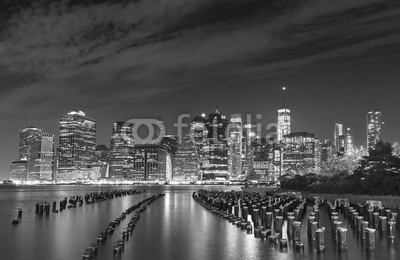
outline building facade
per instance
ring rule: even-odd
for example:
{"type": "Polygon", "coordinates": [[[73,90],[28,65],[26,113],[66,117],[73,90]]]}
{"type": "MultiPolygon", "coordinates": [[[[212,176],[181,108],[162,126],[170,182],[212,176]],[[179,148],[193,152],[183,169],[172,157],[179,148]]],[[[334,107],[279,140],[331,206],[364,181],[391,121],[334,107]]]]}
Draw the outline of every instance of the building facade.
{"type": "Polygon", "coordinates": [[[110,157],[109,161],[110,165],[110,178],[119,179],[133,179],[134,175],[134,138],[132,132],[132,125],[122,121],[123,122],[117,122],[113,124],[112,134],[110,144],[110,157]]]}
{"type": "Polygon", "coordinates": [[[189,136],[183,138],[181,143],[178,146],[174,156],[172,160],[172,164],[173,170],[172,179],[175,181],[194,181],[198,180],[199,175],[200,163],[199,156],[195,144],[191,141],[189,136]]]}
{"type": "Polygon", "coordinates": [[[367,112],[367,149],[374,149],[375,145],[380,141],[382,141],[383,137],[383,128],[382,113],[380,109],[375,109],[367,112]]]}
{"type": "Polygon", "coordinates": [[[31,126],[20,130],[19,153],[19,157],[20,161],[26,161],[27,177],[27,181],[49,180],[53,179],[54,169],[54,136],[45,132],[41,129],[33,126],[31,126]]]}
{"type": "Polygon", "coordinates": [[[229,136],[228,140],[229,144],[229,170],[231,173],[233,178],[237,178],[238,176],[242,174],[242,143],[243,137],[242,118],[240,114],[232,114],[230,119],[229,130],[229,136]]]}
{"type": "Polygon", "coordinates": [[[18,181],[22,182],[23,181],[27,181],[27,161],[25,160],[16,160],[18,161],[13,161],[10,166],[10,180],[14,181],[18,181]]]}
{"type": "Polygon", "coordinates": [[[77,112],[73,111],[60,117],[60,133],[58,155],[58,170],[55,178],[60,181],[71,181],[83,179],[88,179],[91,165],[95,160],[96,142],[96,120],[91,118],[87,117],[85,113],[81,111],[77,112]]]}
{"type": "Polygon", "coordinates": [[[293,172],[303,174],[315,171],[315,138],[314,134],[306,132],[294,132],[287,135],[285,135],[283,142],[284,143],[283,150],[283,170],[286,174],[286,172],[293,172]]]}
{"type": "Polygon", "coordinates": [[[142,144],[134,146],[134,168],[133,179],[140,181],[162,181],[166,180],[167,162],[167,157],[168,153],[167,149],[163,146],[159,144],[142,144]]]}
{"type": "Polygon", "coordinates": [[[291,112],[289,108],[287,107],[282,107],[278,109],[277,129],[277,139],[278,143],[284,140],[284,136],[290,134],[291,132],[291,112]]]}

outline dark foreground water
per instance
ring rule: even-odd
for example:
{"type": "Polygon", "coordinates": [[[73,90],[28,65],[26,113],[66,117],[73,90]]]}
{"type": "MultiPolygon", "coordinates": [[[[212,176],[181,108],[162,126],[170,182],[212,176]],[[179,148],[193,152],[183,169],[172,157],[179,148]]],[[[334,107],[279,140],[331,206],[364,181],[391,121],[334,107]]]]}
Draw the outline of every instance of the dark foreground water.
{"type": "MultiPolygon", "coordinates": [[[[228,222],[211,214],[192,199],[192,192],[201,188],[219,190],[240,190],[240,187],[214,186],[203,187],[197,186],[170,186],[136,187],[140,190],[147,190],[142,194],[124,197],[66,210],[61,213],[40,217],[35,214],[35,203],[46,201],[60,201],[65,197],[83,195],[88,192],[104,191],[110,189],[125,189],[134,187],[124,186],[110,187],[80,186],[14,187],[0,187],[0,259],[8,260],[15,259],[61,259],[65,260],[80,259],[85,248],[96,240],[97,235],[104,230],[106,226],[128,208],[147,197],[160,193],[167,194],[155,202],[142,214],[129,240],[125,245],[125,250],[120,257],[113,257],[112,252],[113,243],[121,238],[120,232],[127,226],[130,216],[119,226],[103,246],[99,247],[98,259],[169,259],[173,260],[188,259],[346,259],[354,260],[361,259],[400,259],[400,243],[397,231],[394,244],[388,242],[386,238],[377,238],[376,253],[367,254],[362,242],[353,234],[352,229],[348,226],[349,250],[344,253],[338,253],[331,238],[330,228],[326,210],[321,210],[321,226],[328,227],[325,233],[326,249],[325,254],[318,254],[307,247],[304,253],[294,253],[291,244],[287,253],[281,253],[276,246],[247,234],[228,222]],[[11,220],[16,219],[18,207],[23,209],[22,223],[16,226],[11,226],[11,220]]],[[[306,224],[302,223],[302,240],[306,242],[306,224]]]]}

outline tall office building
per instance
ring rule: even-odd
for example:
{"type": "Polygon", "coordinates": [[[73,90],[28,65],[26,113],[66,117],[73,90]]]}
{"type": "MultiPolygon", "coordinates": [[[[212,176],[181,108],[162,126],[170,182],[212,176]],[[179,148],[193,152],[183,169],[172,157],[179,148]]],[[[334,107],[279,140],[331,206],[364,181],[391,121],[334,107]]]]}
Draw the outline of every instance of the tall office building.
{"type": "Polygon", "coordinates": [[[284,145],[283,150],[283,171],[291,171],[299,173],[306,173],[315,171],[315,138],[314,134],[306,132],[294,132],[285,136],[283,141],[284,145]]]}
{"type": "Polygon", "coordinates": [[[81,111],[77,112],[73,111],[60,117],[60,134],[58,154],[58,171],[56,175],[56,180],[61,180],[68,181],[82,179],[88,179],[91,165],[95,161],[96,139],[96,120],[91,118],[87,117],[85,113],[81,111]]]}
{"type": "Polygon", "coordinates": [[[208,116],[205,126],[206,126],[207,136],[204,145],[201,150],[201,171],[202,179],[229,179],[229,168],[228,157],[229,149],[228,142],[226,134],[226,130],[228,123],[228,121],[225,116],[220,113],[219,109],[216,109],[216,111],[208,116]]]}
{"type": "Polygon", "coordinates": [[[162,181],[166,180],[167,170],[167,160],[168,154],[167,150],[163,145],[157,144],[140,144],[134,146],[134,170],[133,179],[143,181],[162,181]]]}
{"type": "Polygon", "coordinates": [[[112,134],[111,138],[110,147],[110,157],[109,161],[110,165],[110,177],[120,179],[133,179],[134,169],[134,138],[132,132],[132,125],[126,124],[126,122],[122,121],[113,124],[112,134]]]}
{"type": "Polygon", "coordinates": [[[272,181],[276,180],[276,176],[274,170],[274,142],[269,142],[264,138],[255,138],[252,143],[253,157],[254,156],[252,169],[256,176],[258,180],[272,181]]]}
{"type": "Polygon", "coordinates": [[[335,122],[334,135],[334,149],[335,153],[340,154],[338,153],[345,152],[341,150],[344,149],[343,142],[342,144],[341,136],[344,136],[344,126],[342,122],[337,121],[335,122]]]}
{"type": "Polygon", "coordinates": [[[284,138],[284,136],[290,134],[291,130],[291,113],[290,109],[286,106],[285,101],[285,94],[286,88],[284,87],[282,88],[283,94],[283,103],[282,107],[278,109],[277,128],[277,140],[279,144],[284,138]]]}
{"type": "Polygon", "coordinates": [[[369,111],[367,114],[367,148],[369,149],[373,149],[377,143],[383,139],[383,129],[382,114],[380,109],[376,109],[369,111]]]}
{"type": "Polygon", "coordinates": [[[242,170],[242,137],[243,133],[242,124],[242,118],[240,114],[232,114],[230,120],[229,136],[228,140],[229,144],[229,164],[230,172],[232,173],[232,177],[236,177],[241,174],[242,170]]]}
{"type": "Polygon", "coordinates": [[[352,153],[354,151],[353,140],[353,136],[351,132],[351,130],[350,128],[346,128],[345,135],[346,139],[345,148],[345,153],[348,154],[352,153]]]}
{"type": "Polygon", "coordinates": [[[173,173],[172,178],[177,181],[194,181],[198,180],[199,166],[199,158],[195,144],[191,141],[189,136],[183,138],[181,143],[178,146],[174,156],[172,160],[173,173]]]}
{"type": "Polygon", "coordinates": [[[19,160],[25,160],[27,163],[26,167],[27,171],[27,181],[45,180],[49,180],[53,179],[54,161],[54,136],[45,132],[41,129],[36,127],[31,126],[24,129],[20,130],[19,155],[19,160]]]}
{"type": "Polygon", "coordinates": [[[243,166],[244,170],[248,172],[250,170],[253,168],[254,158],[254,150],[252,145],[257,136],[256,133],[256,125],[254,124],[245,124],[243,127],[243,145],[242,149],[243,157],[243,166]]]}

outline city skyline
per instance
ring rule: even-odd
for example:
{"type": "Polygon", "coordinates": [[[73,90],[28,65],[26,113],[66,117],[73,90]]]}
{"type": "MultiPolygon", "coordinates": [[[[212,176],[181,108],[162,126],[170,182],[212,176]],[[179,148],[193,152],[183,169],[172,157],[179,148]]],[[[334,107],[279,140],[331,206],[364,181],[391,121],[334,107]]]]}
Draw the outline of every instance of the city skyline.
{"type": "Polygon", "coordinates": [[[13,1],[1,2],[0,59],[0,177],[8,176],[10,162],[18,158],[18,130],[34,124],[57,136],[59,116],[71,110],[82,110],[97,120],[97,144],[108,144],[111,133],[112,123],[133,118],[163,118],[170,134],[179,114],[187,113],[193,116],[203,113],[210,113],[218,104],[225,115],[236,114],[263,114],[263,126],[276,121],[276,110],[281,104],[281,86],[287,86],[286,102],[291,109],[291,130],[313,132],[318,139],[332,138],[332,129],[336,120],[350,125],[356,146],[367,144],[365,115],[369,109],[381,108],[384,121],[384,139],[390,142],[399,141],[400,125],[397,114],[400,109],[399,97],[400,34],[398,29],[400,8],[394,1],[383,3],[371,0],[322,2],[312,1],[238,1],[234,3],[222,0],[204,1],[169,1],[163,5],[153,2],[143,5],[139,2],[124,4],[118,2],[94,4],[90,3],[75,9],[58,0],[51,6],[39,1],[33,5],[35,12],[31,12],[29,1],[19,1],[20,7],[13,1]],[[107,11],[110,6],[115,11],[112,15],[107,11]]]}
{"type": "MultiPolygon", "coordinates": [[[[277,111],[277,122],[264,128],[260,122],[255,123],[248,114],[244,123],[240,114],[232,114],[229,118],[217,107],[213,113],[199,115],[192,119],[190,125],[181,120],[191,115],[182,115],[174,125],[178,130],[178,135],[166,135],[162,119],[116,121],[113,125],[109,149],[106,145],[97,143],[96,120],[88,116],[82,111],[72,111],[60,117],[59,147],[54,147],[54,135],[46,133],[40,128],[32,126],[20,130],[19,160],[13,160],[10,165],[10,176],[12,180],[43,181],[66,181],[110,179],[115,181],[123,179],[141,181],[176,180],[176,176],[182,179],[182,172],[187,172],[183,179],[193,179],[193,165],[189,164],[188,169],[182,164],[186,159],[195,163],[192,158],[197,157],[196,175],[200,180],[225,179],[237,180],[246,177],[273,180],[287,173],[305,174],[307,172],[319,172],[323,166],[332,163],[328,158],[349,158],[353,156],[361,157],[364,150],[353,147],[353,138],[350,128],[337,121],[335,122],[333,143],[331,139],[319,140],[314,133],[290,131],[290,121],[282,120],[282,106],[277,111]],[[195,151],[182,152],[177,166],[172,163],[182,148],[187,150],[182,139],[191,142],[195,151]],[[148,126],[148,134],[140,137],[140,126],[148,126]],[[189,133],[182,133],[183,128],[191,126],[189,133]],[[288,123],[288,128],[282,133],[283,126],[288,123]],[[157,126],[150,126],[149,122],[157,123],[157,126]],[[323,146],[326,154],[323,157],[323,146]],[[265,135],[265,129],[270,131],[265,135]],[[331,152],[326,150],[330,146],[331,152]]],[[[380,108],[367,112],[367,121],[368,149],[372,149],[382,138],[382,114],[380,108]]],[[[261,121],[261,116],[257,114],[256,119],[261,121]]],[[[284,107],[285,113],[288,108],[284,107]]]]}

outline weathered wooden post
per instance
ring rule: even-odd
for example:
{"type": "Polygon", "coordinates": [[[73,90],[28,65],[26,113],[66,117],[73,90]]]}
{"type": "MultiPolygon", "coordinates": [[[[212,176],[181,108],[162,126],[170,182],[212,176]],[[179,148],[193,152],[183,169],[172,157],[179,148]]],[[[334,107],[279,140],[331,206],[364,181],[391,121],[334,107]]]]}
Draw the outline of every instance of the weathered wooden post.
{"type": "Polygon", "coordinates": [[[325,228],[323,227],[316,230],[317,251],[319,252],[323,252],[325,249],[325,243],[324,234],[325,228]]]}
{"type": "Polygon", "coordinates": [[[366,244],[367,252],[373,252],[375,251],[376,243],[375,239],[376,239],[375,229],[371,229],[369,228],[367,229],[366,230],[366,244]]]}
{"type": "Polygon", "coordinates": [[[338,248],[340,252],[346,251],[347,249],[347,229],[343,227],[338,227],[337,232],[338,230],[338,248]]]}

